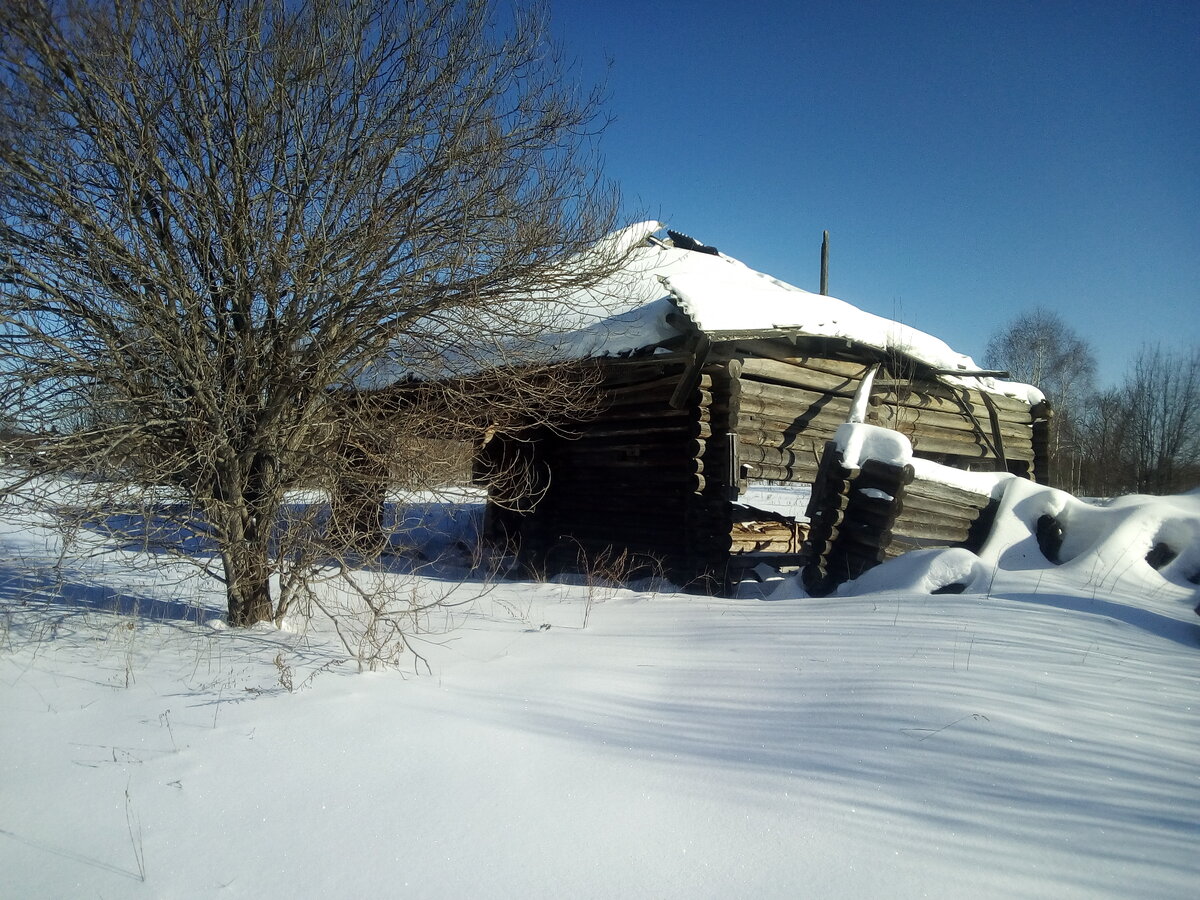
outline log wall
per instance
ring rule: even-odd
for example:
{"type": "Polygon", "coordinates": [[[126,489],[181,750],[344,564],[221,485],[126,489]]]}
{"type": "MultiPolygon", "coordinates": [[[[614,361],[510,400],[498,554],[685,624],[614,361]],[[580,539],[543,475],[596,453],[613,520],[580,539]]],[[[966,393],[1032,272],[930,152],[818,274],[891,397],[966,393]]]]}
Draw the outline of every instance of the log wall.
{"type": "Polygon", "coordinates": [[[910,550],[959,546],[978,552],[990,532],[997,504],[991,497],[932,480],[915,478],[913,468],[868,459],[858,468],[846,466],[834,442],[827,443],[808,513],[811,520],[803,577],[807,591],[820,597],[878,564],[910,550]]]}
{"type": "MultiPolygon", "coordinates": [[[[848,417],[854,397],[875,360],[838,358],[850,351],[812,344],[799,349],[783,340],[727,341],[678,353],[637,359],[604,361],[599,414],[560,433],[541,432],[533,441],[509,441],[495,454],[521,457],[537,473],[527,508],[494,511],[492,518],[518,539],[525,562],[542,571],[573,568],[626,552],[685,583],[704,577],[717,588],[764,558],[776,564],[802,564],[814,590],[825,590],[908,548],[928,546],[971,546],[988,527],[988,500],[913,481],[911,467],[882,467],[873,463],[852,471],[827,457],[827,445],[848,417]],[[739,511],[734,502],[753,480],[814,484],[810,529],[786,517],[739,511]]],[[[867,422],[896,429],[911,439],[916,455],[960,468],[1007,469],[1026,475],[1045,465],[1035,443],[1034,415],[1024,402],[943,384],[933,376],[900,378],[885,360],[869,399],[867,422]]]]}
{"type": "Polygon", "coordinates": [[[724,419],[714,415],[714,384],[724,390],[729,380],[719,367],[701,372],[691,393],[675,396],[689,365],[688,359],[652,360],[616,362],[607,367],[597,416],[569,428],[564,435],[541,438],[539,450],[551,475],[543,497],[521,525],[521,557],[529,567],[548,572],[601,565],[623,554],[634,568],[661,571],[686,584],[713,570],[730,553],[730,537],[727,463],[719,450],[729,444],[723,434],[714,440],[714,428],[724,430],[724,419]]]}
{"type": "Polygon", "coordinates": [[[738,387],[730,413],[730,429],[735,432],[742,490],[752,481],[814,482],[824,445],[847,419],[853,397],[870,365],[823,357],[789,355],[786,345],[761,341],[734,345],[727,351],[737,355],[738,387]]]}
{"type": "MultiPolygon", "coordinates": [[[[720,351],[741,362],[738,389],[732,397],[731,428],[737,435],[738,459],[744,471],[743,481],[758,480],[813,483],[824,445],[847,419],[853,399],[873,361],[838,359],[827,352],[804,354],[782,342],[761,340],[730,343],[720,351]]],[[[1036,452],[1035,423],[1040,413],[1021,400],[948,384],[930,375],[917,376],[894,361],[885,360],[873,384],[866,422],[900,431],[911,440],[915,455],[959,468],[981,470],[1006,470],[1026,476],[1040,476],[1046,467],[1045,453],[1036,452]]]]}

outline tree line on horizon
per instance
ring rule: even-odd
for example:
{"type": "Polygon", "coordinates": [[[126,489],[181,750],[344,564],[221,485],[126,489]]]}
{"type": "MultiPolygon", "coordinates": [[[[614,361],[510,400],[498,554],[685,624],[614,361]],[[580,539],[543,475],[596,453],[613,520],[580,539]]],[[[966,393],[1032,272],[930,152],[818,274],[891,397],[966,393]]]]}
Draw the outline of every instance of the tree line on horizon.
{"type": "Polygon", "coordinates": [[[1052,485],[1082,496],[1109,497],[1132,493],[1168,494],[1200,487],[1200,348],[1166,350],[1160,345],[1143,346],[1128,366],[1119,385],[1101,389],[1095,382],[1096,362],[1092,348],[1061,316],[1042,307],[1018,315],[989,339],[985,359],[987,366],[1007,370],[1014,380],[1035,385],[1046,394],[1054,411],[1050,432],[1052,485]]]}

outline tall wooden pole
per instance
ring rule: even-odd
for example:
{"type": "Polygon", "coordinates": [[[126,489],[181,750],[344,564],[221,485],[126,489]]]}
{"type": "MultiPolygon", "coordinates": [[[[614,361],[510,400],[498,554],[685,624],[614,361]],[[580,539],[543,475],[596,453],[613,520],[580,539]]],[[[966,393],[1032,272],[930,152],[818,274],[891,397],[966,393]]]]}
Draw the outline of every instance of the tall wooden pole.
{"type": "Polygon", "coordinates": [[[820,294],[827,295],[828,291],[828,263],[829,241],[829,233],[827,229],[823,233],[823,240],[821,250],[820,281],[820,294]]]}

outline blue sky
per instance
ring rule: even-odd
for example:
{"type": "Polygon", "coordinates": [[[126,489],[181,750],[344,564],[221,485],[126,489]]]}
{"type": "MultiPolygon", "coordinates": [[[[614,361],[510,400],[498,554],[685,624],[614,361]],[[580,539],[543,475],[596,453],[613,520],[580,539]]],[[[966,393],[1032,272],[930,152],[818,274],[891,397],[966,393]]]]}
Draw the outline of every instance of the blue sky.
{"type": "Polygon", "coordinates": [[[831,232],[830,294],[932,333],[981,362],[988,336],[1020,312],[1042,305],[1059,312],[1096,350],[1102,383],[1115,383],[1143,342],[1190,348],[1200,342],[1200,2],[763,2],[552,0],[552,26],[583,79],[606,75],[613,121],[601,142],[607,172],[621,187],[628,204],[800,288],[818,289],[821,231],[831,232]]]}

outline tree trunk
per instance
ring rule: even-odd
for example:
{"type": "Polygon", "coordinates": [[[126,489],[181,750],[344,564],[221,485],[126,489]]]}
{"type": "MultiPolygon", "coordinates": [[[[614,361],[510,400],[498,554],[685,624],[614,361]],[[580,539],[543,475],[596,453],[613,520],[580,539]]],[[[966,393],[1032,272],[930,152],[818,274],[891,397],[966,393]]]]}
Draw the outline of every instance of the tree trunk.
{"type": "Polygon", "coordinates": [[[227,623],[233,627],[247,627],[262,621],[271,621],[273,617],[273,607],[270,588],[271,565],[265,541],[248,540],[226,548],[222,553],[228,605],[227,623]]]}
{"type": "Polygon", "coordinates": [[[218,540],[225,576],[228,611],[227,622],[232,627],[245,627],[273,619],[274,610],[271,596],[270,581],[274,568],[271,557],[272,530],[279,512],[279,494],[269,486],[272,479],[272,459],[268,454],[255,455],[246,475],[235,462],[218,468],[216,516],[218,540]]]}

